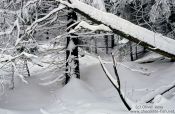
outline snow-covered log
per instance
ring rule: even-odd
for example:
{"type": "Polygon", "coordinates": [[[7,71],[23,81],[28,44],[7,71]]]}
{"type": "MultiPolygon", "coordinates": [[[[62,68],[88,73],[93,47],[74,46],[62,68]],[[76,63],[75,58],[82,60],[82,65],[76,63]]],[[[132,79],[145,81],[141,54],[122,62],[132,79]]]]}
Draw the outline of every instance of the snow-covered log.
{"type": "Polygon", "coordinates": [[[169,38],[162,35],[163,34],[156,33],[147,29],[134,24],[128,21],[110,13],[107,13],[97,9],[78,0],[69,0],[70,2],[69,4],[68,2],[61,0],[56,0],[58,1],[65,5],[72,8],[77,12],[86,17],[94,22],[95,22],[98,24],[103,24],[110,28],[113,32],[126,38],[147,48],[155,52],[165,56],[174,60],[175,60],[175,40],[169,38]]]}

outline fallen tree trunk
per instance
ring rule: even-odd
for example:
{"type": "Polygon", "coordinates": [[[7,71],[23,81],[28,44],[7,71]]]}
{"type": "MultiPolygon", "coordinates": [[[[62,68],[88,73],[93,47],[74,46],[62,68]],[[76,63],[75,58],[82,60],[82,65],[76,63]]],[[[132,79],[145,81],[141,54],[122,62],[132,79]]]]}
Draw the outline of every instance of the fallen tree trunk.
{"type": "Polygon", "coordinates": [[[158,33],[156,33],[147,29],[134,24],[115,15],[101,11],[97,9],[78,0],[68,0],[71,2],[69,3],[61,0],[57,0],[59,1],[67,6],[72,8],[77,12],[84,16],[88,19],[98,24],[103,24],[111,29],[113,33],[117,34],[127,39],[136,43],[139,43],[140,45],[145,47],[155,52],[165,56],[174,60],[175,60],[175,40],[169,38],[162,35],[158,33]]]}

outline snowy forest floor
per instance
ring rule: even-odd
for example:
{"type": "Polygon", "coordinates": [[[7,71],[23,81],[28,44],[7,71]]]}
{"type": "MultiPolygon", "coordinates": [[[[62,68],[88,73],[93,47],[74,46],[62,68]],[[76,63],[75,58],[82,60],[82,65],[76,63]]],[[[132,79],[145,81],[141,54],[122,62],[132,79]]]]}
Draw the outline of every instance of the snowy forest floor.
{"type": "MultiPolygon", "coordinates": [[[[114,89],[112,85],[106,77],[101,67],[97,58],[87,55],[86,55],[80,59],[81,80],[76,79],[72,79],[66,86],[62,87],[60,83],[55,83],[50,85],[46,85],[42,84],[47,77],[55,74],[46,70],[39,69],[37,73],[36,68],[32,68],[36,70],[33,71],[31,77],[27,78],[28,84],[22,83],[22,82],[15,85],[15,90],[6,90],[5,94],[0,97],[0,114],[113,114],[122,113],[126,114],[128,113],[125,107],[121,101],[116,90],[114,89]]],[[[122,89],[126,97],[130,98],[134,102],[142,100],[143,101],[147,98],[155,94],[157,90],[161,90],[165,86],[174,83],[175,79],[175,72],[174,70],[175,64],[172,62],[157,61],[159,62],[155,62],[146,64],[140,64],[133,62],[125,62],[117,66],[121,80],[122,89]]],[[[173,89],[162,97],[158,97],[154,104],[157,104],[163,106],[163,108],[169,110],[173,110],[175,106],[175,89],[173,89]]],[[[112,66],[112,62],[108,62],[105,64],[112,75],[115,76],[113,70],[112,66]]]]}

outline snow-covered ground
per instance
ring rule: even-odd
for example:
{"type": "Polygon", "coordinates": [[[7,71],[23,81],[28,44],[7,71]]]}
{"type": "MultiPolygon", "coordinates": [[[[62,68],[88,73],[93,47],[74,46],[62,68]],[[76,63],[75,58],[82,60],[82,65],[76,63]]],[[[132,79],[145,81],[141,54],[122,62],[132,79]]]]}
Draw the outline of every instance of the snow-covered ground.
{"type": "MultiPolygon", "coordinates": [[[[66,86],[62,87],[60,83],[56,83],[48,85],[45,85],[50,78],[56,76],[57,74],[45,69],[37,69],[40,67],[33,67],[32,76],[26,79],[28,81],[28,85],[22,82],[17,84],[16,85],[14,90],[6,90],[5,94],[0,97],[0,114],[118,114],[125,114],[129,113],[121,101],[116,90],[114,89],[112,85],[106,77],[99,63],[97,58],[89,55],[86,55],[80,59],[81,80],[76,79],[72,79],[66,86]]],[[[122,89],[126,97],[130,98],[134,102],[145,101],[149,97],[156,95],[155,93],[162,90],[163,86],[167,86],[173,84],[175,77],[175,73],[174,69],[175,65],[174,63],[160,61],[156,62],[147,64],[140,64],[133,62],[126,62],[118,64],[119,74],[121,81],[122,89]]],[[[160,105],[166,110],[173,110],[175,106],[175,89],[173,89],[163,96],[157,96],[154,101],[154,105],[160,105]]],[[[105,66],[106,65],[110,73],[114,76],[113,68],[111,62],[106,62],[105,66]]]]}

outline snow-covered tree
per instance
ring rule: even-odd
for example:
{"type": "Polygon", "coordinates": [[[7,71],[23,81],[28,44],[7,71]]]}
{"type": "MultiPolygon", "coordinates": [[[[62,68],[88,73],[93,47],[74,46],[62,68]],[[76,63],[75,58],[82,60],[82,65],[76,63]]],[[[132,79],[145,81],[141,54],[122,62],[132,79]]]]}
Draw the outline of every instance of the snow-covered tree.
{"type": "MultiPolygon", "coordinates": [[[[173,25],[174,21],[172,8],[175,6],[173,0],[159,1],[147,0],[149,1],[141,0],[104,0],[72,0],[66,1],[60,0],[54,1],[56,0],[8,0],[6,1],[1,1],[1,8],[0,12],[2,16],[1,17],[1,29],[0,35],[2,39],[5,38],[1,44],[1,52],[5,55],[10,55],[12,59],[8,59],[2,62],[10,61],[13,63],[16,58],[23,60],[25,63],[29,61],[35,64],[40,65],[33,59],[29,57],[39,56],[40,47],[42,47],[38,44],[44,41],[50,43],[53,47],[49,50],[42,50],[44,55],[47,55],[47,53],[52,53],[53,56],[59,58],[49,61],[55,69],[57,66],[60,70],[64,71],[66,64],[65,58],[59,56],[65,54],[66,41],[65,39],[73,34],[86,38],[90,32],[81,28],[86,28],[92,30],[94,39],[96,37],[97,31],[102,31],[105,33],[110,33],[119,35],[130,40],[151,50],[170,58],[174,59],[175,52],[174,51],[174,43],[175,41],[165,36],[164,35],[169,35],[170,31],[172,34],[174,30],[173,25]],[[66,7],[67,6],[77,12],[78,17],[76,22],[72,25],[67,26],[68,23],[67,18],[68,11],[66,7]],[[172,29],[167,28],[167,32],[165,34],[157,29],[159,26],[155,24],[160,22],[160,20],[166,21],[166,23],[171,22],[170,24],[172,29]],[[65,32],[67,27],[67,30],[71,28],[70,32],[65,32]],[[156,33],[156,31],[160,32],[163,34],[156,33]],[[62,58],[60,61],[56,61],[59,59],[62,58]]],[[[67,45],[67,48],[73,48],[77,46],[72,45],[72,46],[67,45]]],[[[163,26],[161,30],[165,29],[163,26]]]]}

